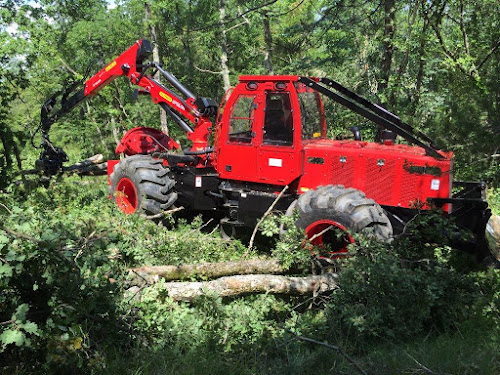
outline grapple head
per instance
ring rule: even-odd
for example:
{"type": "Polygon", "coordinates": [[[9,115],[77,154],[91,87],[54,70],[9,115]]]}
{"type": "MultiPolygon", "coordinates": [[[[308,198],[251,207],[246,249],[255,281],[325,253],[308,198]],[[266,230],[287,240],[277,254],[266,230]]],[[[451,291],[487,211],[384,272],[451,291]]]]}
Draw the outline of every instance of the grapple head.
{"type": "Polygon", "coordinates": [[[39,159],[35,163],[35,168],[39,171],[45,176],[49,177],[57,174],[63,171],[63,163],[68,161],[67,154],[60,148],[53,146],[48,139],[44,139],[44,141],[42,144],[43,150],[40,155],[39,159]]]}

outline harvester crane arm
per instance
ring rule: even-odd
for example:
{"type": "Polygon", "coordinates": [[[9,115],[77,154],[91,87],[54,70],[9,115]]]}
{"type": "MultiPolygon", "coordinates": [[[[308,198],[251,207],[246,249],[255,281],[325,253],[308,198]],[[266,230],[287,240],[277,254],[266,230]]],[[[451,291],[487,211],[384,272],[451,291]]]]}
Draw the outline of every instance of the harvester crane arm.
{"type": "Polygon", "coordinates": [[[217,103],[211,99],[202,97],[197,97],[177,80],[174,75],[164,70],[158,62],[145,62],[152,52],[151,43],[145,39],[141,39],[93,76],[84,82],[84,87],[75,92],[81,82],[74,83],[63,92],[58,92],[44,103],[41,109],[41,121],[40,125],[43,150],[38,165],[46,174],[56,174],[62,167],[62,163],[68,159],[62,150],[53,146],[49,139],[48,134],[52,125],[59,119],[85,100],[96,95],[103,88],[120,76],[125,76],[135,85],[139,87],[141,93],[150,95],[154,103],[159,104],[167,113],[187,134],[188,139],[192,141],[191,152],[201,153],[207,150],[208,138],[213,125],[209,117],[215,115],[218,107],[217,103]],[[150,69],[160,73],[180,94],[180,95],[166,87],[146,73],[150,69]],[[61,97],[58,110],[54,110],[60,96],[61,97]],[[194,129],[187,123],[185,119],[194,125],[194,129]]]}

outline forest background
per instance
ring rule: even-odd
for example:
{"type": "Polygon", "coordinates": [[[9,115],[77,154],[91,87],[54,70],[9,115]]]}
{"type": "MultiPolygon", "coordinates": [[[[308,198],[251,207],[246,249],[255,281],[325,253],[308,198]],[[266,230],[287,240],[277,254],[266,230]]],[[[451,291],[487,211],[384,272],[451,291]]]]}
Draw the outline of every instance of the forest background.
{"type": "MultiPolygon", "coordinates": [[[[97,71],[141,37],[154,41],[156,58],[194,93],[221,101],[226,90],[237,82],[239,74],[296,74],[329,77],[390,110],[435,140],[439,147],[455,152],[455,179],[488,182],[490,204],[498,214],[500,174],[500,3],[496,0],[403,0],[287,0],[253,1],[235,0],[103,1],[99,0],[43,1],[2,0],[0,6],[0,219],[0,253],[0,345],[0,368],[6,373],[48,371],[113,372],[242,373],[297,373],[339,371],[350,373],[356,368],[333,352],[299,344],[290,332],[303,333],[347,347],[370,373],[397,373],[402,370],[457,373],[498,371],[500,358],[497,344],[500,279],[495,271],[476,268],[451,249],[440,227],[429,233],[414,232],[411,240],[385,246],[361,241],[357,255],[348,260],[343,276],[350,285],[317,305],[265,295],[227,301],[213,296],[192,305],[176,305],[157,287],[151,289],[147,302],[123,301],[121,277],[127,268],[135,265],[239,259],[246,251],[242,242],[223,243],[215,234],[203,232],[202,218],[181,222],[175,231],[166,231],[137,217],[121,217],[106,199],[106,179],[57,181],[49,188],[30,185],[19,172],[34,167],[40,141],[36,134],[42,102],[69,84],[97,71]],[[454,350],[452,358],[467,357],[465,362],[444,359],[454,350]],[[422,266],[406,267],[402,259],[422,266]],[[418,310],[412,303],[420,297],[418,310]]],[[[109,158],[125,130],[138,126],[162,127],[186,147],[187,139],[147,98],[133,99],[131,83],[119,79],[53,126],[52,141],[66,150],[73,162],[101,152],[109,158]]],[[[368,140],[375,131],[374,126],[334,105],[327,108],[330,137],[348,135],[350,126],[360,126],[368,140]]],[[[284,244],[271,240],[253,251],[252,256],[304,256],[283,254],[284,244]]]]}

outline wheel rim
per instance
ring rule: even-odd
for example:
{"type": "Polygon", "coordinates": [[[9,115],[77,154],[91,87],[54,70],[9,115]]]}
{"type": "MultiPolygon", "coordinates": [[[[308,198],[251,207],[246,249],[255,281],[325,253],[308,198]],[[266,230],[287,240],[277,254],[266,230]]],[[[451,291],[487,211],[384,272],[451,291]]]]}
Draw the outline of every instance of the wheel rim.
{"type": "Polygon", "coordinates": [[[318,249],[323,249],[326,251],[321,251],[318,255],[330,257],[347,253],[347,249],[348,245],[354,243],[354,239],[345,226],[333,220],[320,220],[314,222],[308,226],[305,230],[306,235],[309,240],[309,243],[318,249]]]}
{"type": "Polygon", "coordinates": [[[126,178],[122,178],[118,183],[116,188],[115,195],[115,199],[120,210],[127,214],[132,214],[137,210],[138,204],[138,198],[137,191],[134,184],[130,179],[126,178]]]}

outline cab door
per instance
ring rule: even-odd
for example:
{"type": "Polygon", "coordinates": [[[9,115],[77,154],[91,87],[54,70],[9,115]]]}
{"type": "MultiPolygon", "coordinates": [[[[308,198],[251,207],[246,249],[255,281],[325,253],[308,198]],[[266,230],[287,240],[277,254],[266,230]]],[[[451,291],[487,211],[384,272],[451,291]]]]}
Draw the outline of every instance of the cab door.
{"type": "Polygon", "coordinates": [[[262,102],[263,98],[261,93],[253,91],[242,91],[237,95],[233,96],[227,101],[226,108],[222,116],[222,124],[220,138],[218,139],[217,150],[216,168],[221,178],[258,182],[257,169],[257,159],[256,124],[261,123],[263,108],[262,102]]]}
{"type": "Polygon", "coordinates": [[[299,124],[298,109],[295,105],[297,102],[296,94],[292,84],[290,83],[286,85],[287,90],[265,90],[265,104],[263,120],[260,127],[257,131],[257,135],[259,145],[258,152],[258,170],[259,182],[276,185],[287,185],[302,174],[303,164],[303,156],[301,150],[300,129],[299,124]]]}

